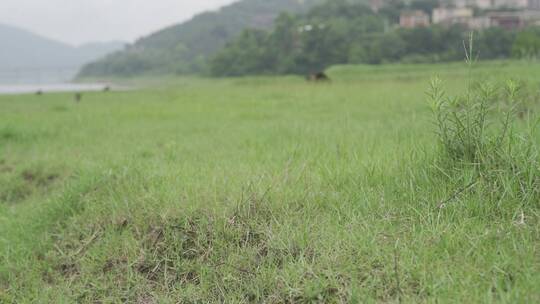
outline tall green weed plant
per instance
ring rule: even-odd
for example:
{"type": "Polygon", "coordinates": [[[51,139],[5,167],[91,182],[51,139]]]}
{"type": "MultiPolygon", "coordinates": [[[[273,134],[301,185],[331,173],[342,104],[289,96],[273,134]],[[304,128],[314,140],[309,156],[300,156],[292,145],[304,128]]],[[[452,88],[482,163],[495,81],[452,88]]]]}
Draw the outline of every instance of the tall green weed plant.
{"type": "MultiPolygon", "coordinates": [[[[453,181],[460,180],[463,188],[455,190],[459,194],[470,190],[487,198],[497,206],[510,202],[517,203],[526,206],[538,208],[540,197],[540,171],[538,145],[535,133],[536,123],[528,110],[524,110],[525,105],[529,106],[530,98],[523,84],[513,80],[508,80],[503,84],[497,84],[487,81],[475,81],[472,75],[474,61],[473,38],[471,34],[468,46],[465,46],[467,57],[466,61],[469,67],[469,83],[464,93],[456,96],[448,96],[440,79],[436,78],[431,81],[428,93],[429,102],[434,115],[439,147],[439,155],[436,167],[444,172],[444,176],[453,181]]],[[[443,207],[456,197],[453,196],[441,203],[439,207],[443,207]]]]}

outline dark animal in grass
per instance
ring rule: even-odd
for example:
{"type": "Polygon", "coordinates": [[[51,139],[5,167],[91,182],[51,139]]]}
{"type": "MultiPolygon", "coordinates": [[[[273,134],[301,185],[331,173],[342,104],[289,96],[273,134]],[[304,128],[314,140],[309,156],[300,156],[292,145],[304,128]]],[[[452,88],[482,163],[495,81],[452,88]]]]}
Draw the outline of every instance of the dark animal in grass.
{"type": "Polygon", "coordinates": [[[75,93],[74,97],[74,101],[78,103],[82,100],[82,94],[80,93],[75,93]]]}
{"type": "Polygon", "coordinates": [[[42,95],[43,95],[43,91],[42,90],[38,90],[38,92],[37,90],[35,94],[39,96],[42,95]]]}
{"type": "Polygon", "coordinates": [[[311,82],[328,82],[332,80],[323,72],[315,72],[317,73],[312,73],[307,76],[306,79],[311,82]]]}
{"type": "Polygon", "coordinates": [[[111,91],[111,87],[110,86],[106,86],[103,88],[103,92],[107,92],[111,91]]]}

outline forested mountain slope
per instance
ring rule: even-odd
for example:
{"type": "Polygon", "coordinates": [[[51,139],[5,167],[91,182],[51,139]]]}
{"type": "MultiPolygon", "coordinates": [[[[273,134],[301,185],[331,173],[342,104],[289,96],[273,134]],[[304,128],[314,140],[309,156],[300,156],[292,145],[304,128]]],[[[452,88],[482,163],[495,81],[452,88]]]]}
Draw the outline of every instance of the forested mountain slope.
{"type": "Polygon", "coordinates": [[[108,56],[83,68],[80,77],[127,76],[145,74],[182,73],[194,73],[201,72],[206,66],[207,59],[246,28],[271,28],[274,18],[284,11],[293,13],[304,12],[316,4],[323,2],[325,0],[242,0],[213,12],[208,12],[198,15],[186,22],[164,29],[139,40],[124,50],[108,56]]]}

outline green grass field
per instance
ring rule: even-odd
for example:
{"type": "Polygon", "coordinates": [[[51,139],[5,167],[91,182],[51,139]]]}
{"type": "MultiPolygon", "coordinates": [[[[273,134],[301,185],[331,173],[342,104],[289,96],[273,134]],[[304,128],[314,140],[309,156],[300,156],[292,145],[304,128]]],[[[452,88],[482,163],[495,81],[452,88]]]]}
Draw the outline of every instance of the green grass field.
{"type": "MultiPolygon", "coordinates": [[[[453,174],[438,166],[439,149],[435,127],[425,94],[431,77],[438,74],[445,82],[449,95],[466,90],[469,72],[464,64],[367,67],[335,67],[330,70],[331,84],[307,83],[300,77],[220,79],[166,79],[160,84],[129,92],[85,93],[81,103],[74,103],[72,94],[0,96],[0,303],[397,303],[540,303],[540,202],[516,199],[510,187],[489,195],[474,188],[457,193],[467,182],[467,172],[453,174]],[[437,208],[443,200],[448,202],[446,208],[437,208]]],[[[522,79],[532,91],[540,90],[540,65],[526,62],[494,62],[477,65],[472,71],[473,78],[492,81],[497,85],[506,78],[522,79]]],[[[516,133],[535,122],[533,118],[516,123],[516,133]]],[[[537,166],[537,158],[524,165],[537,166]]]]}

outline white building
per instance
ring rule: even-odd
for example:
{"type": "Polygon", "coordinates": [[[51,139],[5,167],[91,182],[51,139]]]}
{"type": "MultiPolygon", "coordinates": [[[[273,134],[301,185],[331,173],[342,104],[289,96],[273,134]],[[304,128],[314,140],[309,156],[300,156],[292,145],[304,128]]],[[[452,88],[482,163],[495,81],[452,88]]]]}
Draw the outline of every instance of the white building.
{"type": "Polygon", "coordinates": [[[452,6],[454,6],[458,8],[476,7],[482,9],[488,9],[493,7],[493,1],[496,1],[494,0],[454,0],[447,4],[447,5],[452,6]]]}
{"type": "Polygon", "coordinates": [[[467,24],[468,28],[475,30],[481,30],[489,28],[493,25],[492,22],[491,18],[488,16],[478,16],[480,17],[475,17],[470,19],[467,24]]]}
{"type": "Polygon", "coordinates": [[[441,7],[470,8],[491,9],[498,8],[524,9],[529,8],[536,7],[540,8],[540,0],[441,0],[441,7]]]}
{"type": "Polygon", "coordinates": [[[462,8],[437,8],[433,10],[432,22],[435,24],[443,23],[448,24],[462,23],[465,21],[467,21],[473,17],[473,9],[464,7],[462,8]]]}

